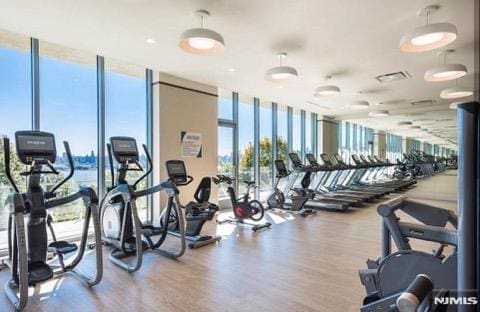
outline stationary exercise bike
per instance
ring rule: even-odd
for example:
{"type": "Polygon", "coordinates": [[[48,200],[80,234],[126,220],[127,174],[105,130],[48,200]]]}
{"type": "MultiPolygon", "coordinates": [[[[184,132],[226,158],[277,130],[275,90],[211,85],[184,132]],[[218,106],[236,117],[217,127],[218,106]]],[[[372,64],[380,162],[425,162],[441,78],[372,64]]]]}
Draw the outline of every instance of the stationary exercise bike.
{"type": "Polygon", "coordinates": [[[316,193],[308,189],[308,186],[300,188],[293,188],[290,190],[291,194],[289,194],[290,200],[289,204],[286,202],[286,198],[284,192],[278,188],[279,183],[283,178],[287,178],[291,173],[287,168],[283,160],[276,160],[275,165],[277,173],[276,177],[277,179],[273,191],[269,196],[267,200],[267,204],[269,209],[278,209],[287,211],[293,213],[298,214],[304,217],[316,213],[316,211],[311,209],[305,209],[304,207],[306,202],[314,198],[316,193]]]}
{"type": "MultiPolygon", "coordinates": [[[[185,209],[186,233],[186,238],[189,242],[187,247],[192,248],[196,248],[211,244],[221,240],[221,236],[201,234],[202,228],[206,222],[212,220],[219,209],[217,205],[209,202],[211,190],[211,177],[204,177],[200,182],[194,194],[194,200],[181,207],[185,209]]],[[[192,182],[193,178],[187,174],[184,161],[179,160],[168,160],[166,164],[167,173],[169,177],[169,181],[173,182],[177,186],[186,186],[192,182]]],[[[171,212],[169,220],[169,233],[175,235],[179,235],[180,231],[177,212],[174,208],[171,212]]],[[[165,219],[161,218],[162,222],[165,219]]]]}
{"type": "Polygon", "coordinates": [[[164,181],[159,184],[143,190],[137,190],[137,185],[151,173],[153,168],[151,158],[146,145],[142,145],[148,162],[148,170],[131,185],[127,180],[128,173],[134,171],[144,171],[139,162],[139,155],[135,139],[128,137],[111,137],[107,149],[109,157],[111,178],[111,185],[101,203],[101,219],[103,239],[105,245],[113,247],[109,257],[113,263],[129,272],[133,272],[139,270],[142,264],[144,250],[151,250],[172,259],[176,259],[184,254],[186,247],[184,218],[178,196],[179,192],[175,184],[170,181],[164,181]],[[167,201],[164,217],[159,226],[140,221],[136,203],[138,198],[151,195],[165,190],[167,197],[167,201]],[[172,210],[176,210],[180,242],[177,250],[160,249],[167,236],[170,220],[167,216],[171,215],[172,210]],[[118,165],[116,183],[115,182],[114,157],[118,165]],[[135,258],[132,262],[128,262],[124,259],[131,256],[135,258]],[[155,243],[153,237],[158,237],[155,243]]]}
{"type": "Polygon", "coordinates": [[[10,164],[10,143],[8,138],[3,138],[5,173],[14,191],[8,195],[5,208],[9,211],[8,226],[8,257],[2,261],[0,268],[5,266],[11,269],[11,278],[4,287],[7,296],[16,310],[22,310],[27,305],[30,287],[52,279],[69,272],[73,273],[89,286],[94,286],[100,282],[103,272],[103,266],[100,227],[97,207],[98,199],[94,190],[89,187],[82,187],[76,192],[60,198],[57,191],[74,175],[74,161],[68,143],[64,142],[65,150],[69,165],[70,171],[68,175],[49,190],[45,189],[41,182],[45,182],[44,175],[60,175],[54,167],[57,154],[54,135],[50,133],[37,131],[17,131],[15,135],[17,154],[19,159],[22,164],[30,167],[28,171],[20,173],[28,182],[26,192],[21,192],[11,175],[10,164]],[[84,200],[85,214],[80,240],[80,245],[67,241],[57,240],[52,225],[52,218],[47,210],[54,208],[59,208],[74,202],[80,199],[84,200]],[[87,238],[91,234],[95,240],[96,244],[95,253],[96,261],[88,264],[97,270],[95,275],[89,276],[77,270],[77,265],[82,261],[87,243],[87,238]],[[93,232],[89,233],[90,220],[93,220],[93,232]],[[52,241],[49,242],[47,227],[50,231],[52,241]]]}
{"type": "Polygon", "coordinates": [[[215,184],[225,183],[228,185],[227,189],[233,208],[234,218],[229,218],[220,221],[216,219],[219,224],[227,222],[246,225],[251,227],[253,231],[271,227],[271,223],[267,222],[259,224],[254,224],[245,222],[246,219],[250,219],[254,221],[260,221],[264,216],[264,208],[260,201],[256,200],[250,200],[250,193],[255,187],[255,182],[251,181],[246,181],[246,190],[241,199],[237,199],[233,184],[236,178],[223,175],[218,175],[212,179],[215,184]]]}

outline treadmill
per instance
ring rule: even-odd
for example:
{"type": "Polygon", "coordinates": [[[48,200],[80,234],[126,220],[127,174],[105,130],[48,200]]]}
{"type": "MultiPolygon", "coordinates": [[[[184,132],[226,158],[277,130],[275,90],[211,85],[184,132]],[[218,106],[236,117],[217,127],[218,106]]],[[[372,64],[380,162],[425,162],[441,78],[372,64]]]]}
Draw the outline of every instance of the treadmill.
{"type": "Polygon", "coordinates": [[[347,185],[343,184],[350,174],[349,171],[354,170],[353,166],[346,165],[342,160],[342,163],[338,162],[334,163],[332,159],[326,154],[322,153],[320,157],[325,166],[330,167],[334,174],[330,184],[326,186],[328,188],[338,193],[345,194],[349,194],[360,197],[364,198],[367,202],[371,202],[383,196],[384,194],[380,192],[369,191],[369,190],[358,188],[351,188],[347,185]]]}
{"type": "Polygon", "coordinates": [[[372,167],[371,165],[365,165],[356,155],[352,155],[352,160],[354,161],[354,165],[347,165],[337,153],[334,156],[337,162],[343,165],[348,166],[352,169],[351,173],[342,183],[343,185],[349,187],[347,188],[358,190],[358,189],[363,190],[369,191],[381,194],[381,196],[389,194],[396,191],[396,189],[391,187],[382,186],[365,182],[365,177],[371,175],[372,167]]]}
{"type": "MultiPolygon", "coordinates": [[[[311,182],[311,178],[314,171],[312,167],[304,165],[300,159],[297,153],[290,153],[289,157],[292,163],[293,167],[292,167],[294,175],[285,186],[283,191],[285,195],[289,190],[293,189],[295,183],[299,176],[303,175],[301,184],[302,188],[308,189],[311,182]]],[[[339,200],[322,195],[316,194],[314,198],[306,202],[305,207],[306,208],[333,211],[337,211],[344,212],[350,208],[349,204],[347,202],[339,200]]],[[[288,205],[287,201],[284,205],[288,205]]]]}
{"type": "Polygon", "coordinates": [[[365,202],[373,200],[370,196],[363,194],[356,193],[340,190],[335,188],[332,184],[339,172],[331,163],[325,163],[323,166],[319,164],[317,160],[313,154],[306,154],[306,158],[312,168],[316,169],[316,174],[320,173],[318,181],[314,190],[320,194],[324,194],[351,203],[350,205],[357,207],[362,206],[365,202]]]}

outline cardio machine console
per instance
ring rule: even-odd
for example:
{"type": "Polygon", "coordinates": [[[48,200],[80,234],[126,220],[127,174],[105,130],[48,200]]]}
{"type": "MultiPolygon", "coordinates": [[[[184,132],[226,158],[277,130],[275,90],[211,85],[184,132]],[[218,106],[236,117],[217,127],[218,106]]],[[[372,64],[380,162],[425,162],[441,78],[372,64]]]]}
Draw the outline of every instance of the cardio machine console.
{"type": "Polygon", "coordinates": [[[26,165],[32,165],[32,163],[42,164],[55,163],[56,153],[55,139],[53,134],[39,131],[17,131],[15,134],[17,154],[21,162],[26,165]]]}
{"type": "Polygon", "coordinates": [[[127,137],[111,137],[110,140],[112,151],[114,157],[117,162],[122,164],[129,163],[136,163],[139,159],[139,155],[135,138],[127,137]]]}
{"type": "Polygon", "coordinates": [[[302,167],[302,162],[298,154],[296,153],[289,153],[289,157],[292,162],[293,166],[297,168],[300,167],[302,167]]]}
{"type": "Polygon", "coordinates": [[[275,160],[275,167],[277,172],[277,176],[284,177],[288,176],[288,171],[286,167],[285,163],[283,160],[279,159],[280,160],[275,160]]]}
{"type": "Polygon", "coordinates": [[[320,166],[314,155],[310,153],[309,153],[305,155],[308,161],[311,166],[316,167],[320,166]]]}
{"type": "Polygon", "coordinates": [[[187,183],[189,179],[186,171],[186,167],[184,162],[180,160],[169,160],[166,162],[166,166],[168,177],[169,175],[169,180],[176,184],[177,185],[181,185],[187,183]]]}
{"type": "Polygon", "coordinates": [[[329,166],[333,166],[333,165],[330,158],[329,158],[327,154],[323,153],[319,156],[323,159],[322,160],[325,164],[325,165],[329,166]]]}

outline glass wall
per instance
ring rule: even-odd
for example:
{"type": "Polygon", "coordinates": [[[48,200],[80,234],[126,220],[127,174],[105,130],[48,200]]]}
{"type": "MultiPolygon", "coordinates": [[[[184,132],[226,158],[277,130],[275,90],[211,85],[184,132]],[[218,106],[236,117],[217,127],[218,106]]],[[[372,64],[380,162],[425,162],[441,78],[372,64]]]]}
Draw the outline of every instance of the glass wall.
{"type": "Polygon", "coordinates": [[[288,117],[287,106],[278,105],[277,110],[277,147],[277,151],[276,159],[282,159],[287,165],[288,161],[288,117]]]}
{"type": "Polygon", "coordinates": [[[224,89],[219,89],[218,92],[218,117],[219,119],[232,120],[233,118],[233,109],[232,92],[224,89]]]}
{"type": "MultiPolygon", "coordinates": [[[[107,59],[105,62],[105,132],[106,144],[111,136],[127,136],[135,138],[140,155],[140,163],[144,169],[147,167],[147,159],[142,145],[147,143],[147,124],[147,114],[145,84],[145,69],[134,65],[114,61],[107,59]]],[[[137,200],[137,206],[140,218],[144,221],[147,217],[147,197],[142,197],[137,200]]],[[[144,173],[140,171],[130,171],[127,176],[127,180],[132,184],[144,173]]],[[[109,186],[111,182],[108,157],[105,162],[106,166],[105,170],[106,186],[109,186]]],[[[147,179],[143,179],[138,186],[140,190],[147,187],[147,179]]]]}
{"type": "MultiPolygon", "coordinates": [[[[74,158],[75,168],[75,174],[58,192],[58,197],[64,197],[78,190],[80,186],[88,186],[97,189],[97,133],[96,128],[97,124],[96,103],[97,90],[96,79],[96,56],[41,41],[40,46],[39,68],[40,92],[40,129],[55,134],[58,154],[55,165],[61,173],[59,176],[44,176],[47,187],[51,187],[68,174],[70,170],[64,148],[63,141],[68,141],[74,158]]],[[[61,236],[79,233],[81,229],[84,210],[82,200],[77,200],[76,202],[56,208],[51,211],[54,222],[65,222],[61,228],[57,226],[57,235],[61,236]]]]}
{"type": "MultiPolygon", "coordinates": [[[[257,199],[265,200],[270,193],[274,182],[274,160],[281,159],[288,163],[288,155],[289,149],[303,155],[308,152],[313,152],[317,150],[316,141],[317,135],[316,114],[306,111],[302,114],[300,110],[294,110],[290,107],[241,95],[223,90],[219,90],[218,107],[218,173],[236,175],[238,195],[245,191],[244,181],[255,181],[259,187],[255,195],[257,199]],[[302,147],[302,132],[305,142],[302,147]],[[231,152],[236,150],[236,154],[231,152]]],[[[223,191],[219,189],[219,200],[224,199],[225,195],[223,191]]]]}
{"type": "Polygon", "coordinates": [[[259,146],[260,150],[259,157],[259,176],[260,180],[259,184],[260,190],[260,200],[266,199],[266,198],[271,191],[272,185],[272,177],[273,161],[272,132],[273,123],[272,112],[272,102],[261,101],[259,107],[259,146]]]}
{"type": "Polygon", "coordinates": [[[238,107],[238,125],[239,139],[238,143],[239,163],[239,192],[241,193],[245,191],[245,186],[244,181],[254,181],[254,111],[253,98],[249,97],[240,97],[238,107]]]}
{"type": "Polygon", "coordinates": [[[402,160],[402,137],[387,132],[386,137],[386,149],[387,159],[391,162],[396,163],[398,159],[399,160],[402,160]]]}
{"type": "Polygon", "coordinates": [[[432,145],[428,143],[425,142],[424,145],[424,152],[429,155],[432,155],[432,145]]]}
{"type": "Polygon", "coordinates": [[[307,112],[305,115],[305,154],[311,153],[315,152],[313,151],[312,140],[312,114],[307,112]]]}
{"type": "MultiPolygon", "coordinates": [[[[72,179],[59,190],[59,197],[75,192],[80,186],[90,186],[95,188],[99,185],[98,170],[99,157],[103,154],[103,150],[99,153],[97,144],[99,126],[106,126],[107,135],[127,135],[136,137],[139,143],[146,143],[147,125],[147,105],[146,94],[151,91],[151,85],[147,86],[145,79],[145,69],[139,69],[133,74],[135,66],[119,64],[107,59],[107,71],[105,83],[97,78],[105,74],[103,67],[97,68],[97,61],[102,58],[95,55],[18,35],[0,30],[0,115],[1,135],[7,135],[13,141],[15,131],[35,128],[55,134],[58,154],[54,166],[61,172],[61,176],[47,176],[43,182],[47,189],[65,175],[69,170],[64,151],[63,141],[69,142],[74,159],[75,173],[72,179]],[[106,88],[106,119],[98,118],[98,110],[104,106],[104,100],[98,97],[102,88],[106,88]]],[[[82,222],[78,222],[83,216],[84,210],[80,201],[51,211],[54,219],[57,236],[70,239],[78,236],[82,222]]],[[[25,180],[17,176],[26,168],[15,158],[15,153],[11,153],[13,174],[21,189],[25,184],[25,180]]],[[[0,253],[6,249],[5,223],[7,219],[4,209],[0,209],[0,253]]],[[[0,168],[0,201],[4,202],[10,186],[4,174],[4,169],[0,168]]],[[[0,167],[4,167],[3,154],[3,147],[0,143],[0,167]]],[[[145,154],[141,160],[145,163],[145,154]]]]}
{"type": "Polygon", "coordinates": [[[351,159],[351,156],[355,154],[360,155],[371,155],[373,151],[374,130],[373,129],[345,121],[341,121],[339,127],[339,153],[342,157],[345,162],[350,163],[351,159]]]}
{"type": "Polygon", "coordinates": [[[290,152],[298,153],[300,156],[302,151],[301,148],[301,114],[299,109],[293,109],[292,122],[292,151],[290,152]]]}
{"type": "MultiPolygon", "coordinates": [[[[30,43],[29,38],[23,36],[0,31],[0,137],[7,136],[10,138],[11,150],[15,150],[14,143],[14,132],[18,130],[27,130],[31,128],[31,98],[30,85],[31,81],[30,72],[30,43]]],[[[3,204],[10,189],[10,184],[5,175],[3,147],[3,140],[0,140],[0,250],[5,249],[7,245],[7,237],[6,233],[8,216],[7,210],[3,209],[3,204]]],[[[12,175],[16,177],[17,185],[22,188],[25,184],[25,179],[20,179],[19,173],[24,171],[24,167],[12,153],[11,166],[12,175]]]]}

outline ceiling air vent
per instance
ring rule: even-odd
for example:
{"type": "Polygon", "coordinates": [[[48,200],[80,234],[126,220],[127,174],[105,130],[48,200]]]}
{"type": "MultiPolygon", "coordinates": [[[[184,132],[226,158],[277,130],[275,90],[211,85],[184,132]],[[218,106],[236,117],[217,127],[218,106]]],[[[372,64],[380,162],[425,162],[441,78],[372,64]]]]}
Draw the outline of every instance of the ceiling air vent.
{"type": "Polygon", "coordinates": [[[403,80],[411,78],[411,75],[406,71],[401,71],[399,72],[391,73],[377,76],[375,78],[378,82],[383,83],[396,81],[403,80]]]}
{"type": "Polygon", "coordinates": [[[422,100],[411,102],[411,105],[414,106],[431,105],[433,105],[437,103],[436,100],[432,100],[431,99],[427,100],[422,100]]]}

